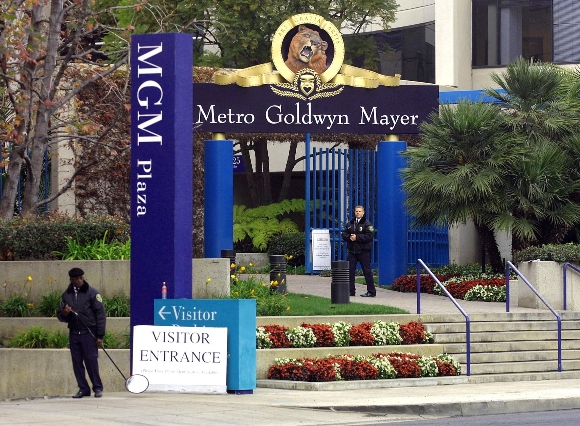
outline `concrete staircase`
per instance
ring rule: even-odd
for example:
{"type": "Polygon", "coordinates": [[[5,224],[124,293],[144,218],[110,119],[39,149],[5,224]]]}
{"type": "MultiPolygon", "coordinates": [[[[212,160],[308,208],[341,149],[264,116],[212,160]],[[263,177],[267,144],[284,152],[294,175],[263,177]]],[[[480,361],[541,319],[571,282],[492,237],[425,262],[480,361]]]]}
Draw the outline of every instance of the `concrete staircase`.
{"type": "MultiPolygon", "coordinates": [[[[481,382],[580,378],[580,312],[559,312],[562,318],[562,372],[558,372],[558,359],[557,320],[550,311],[541,311],[537,313],[495,313],[470,315],[471,343],[471,381],[481,382]]],[[[435,316],[422,315],[421,320],[427,330],[434,334],[434,342],[443,345],[444,351],[452,356],[462,364],[462,374],[467,374],[466,326],[464,316],[458,315],[435,316]]]]}

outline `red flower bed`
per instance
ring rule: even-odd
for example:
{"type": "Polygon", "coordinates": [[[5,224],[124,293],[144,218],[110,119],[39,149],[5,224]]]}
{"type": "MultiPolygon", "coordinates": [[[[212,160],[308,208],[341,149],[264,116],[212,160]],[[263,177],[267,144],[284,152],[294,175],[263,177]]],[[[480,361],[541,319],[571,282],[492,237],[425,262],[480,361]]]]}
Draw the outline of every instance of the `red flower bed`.
{"type": "Polygon", "coordinates": [[[438,376],[455,376],[457,372],[455,368],[452,364],[448,362],[443,362],[438,360],[434,361],[436,362],[438,369],[438,376]]]}
{"type": "Polygon", "coordinates": [[[425,337],[425,333],[424,328],[422,323],[414,321],[404,325],[400,325],[400,329],[399,333],[402,339],[402,345],[419,344],[424,342],[425,337]]]}
{"type": "Polygon", "coordinates": [[[343,380],[374,380],[378,379],[378,370],[369,361],[360,361],[350,360],[343,358],[334,358],[333,361],[339,364],[341,373],[343,380]]]}
{"type": "Polygon", "coordinates": [[[336,380],[336,372],[332,361],[328,359],[318,359],[316,360],[309,360],[304,362],[303,367],[303,375],[305,381],[314,382],[321,382],[332,381],[336,380]]]}
{"type": "Polygon", "coordinates": [[[351,336],[350,346],[374,346],[374,338],[370,331],[372,327],[373,323],[371,322],[364,322],[358,325],[354,325],[350,328],[349,332],[350,338],[351,336]]]}
{"type": "Polygon", "coordinates": [[[416,361],[420,356],[416,355],[400,353],[390,353],[388,354],[376,354],[377,357],[386,356],[391,364],[397,372],[397,378],[413,378],[420,377],[421,370],[419,366],[416,361]]]}
{"type": "MultiPolygon", "coordinates": [[[[402,292],[416,292],[417,284],[417,275],[405,275],[395,279],[392,284],[392,290],[402,292]]],[[[422,273],[421,278],[421,293],[433,293],[433,289],[437,284],[429,274],[423,275],[422,273]]],[[[454,276],[452,275],[444,275],[434,274],[440,282],[446,281],[454,276]]]]}
{"type": "MultiPolygon", "coordinates": [[[[459,299],[463,299],[468,291],[477,285],[490,286],[501,286],[505,285],[505,279],[501,278],[493,278],[491,279],[480,279],[465,281],[458,283],[450,283],[445,287],[450,294],[455,298],[459,299]]],[[[416,275],[405,275],[394,279],[392,286],[392,290],[402,292],[416,292],[416,275]]],[[[421,275],[421,293],[434,293],[434,289],[439,287],[430,275],[421,275]]],[[[443,275],[435,274],[438,280],[442,283],[458,275],[443,275]]]]}
{"type": "Polygon", "coordinates": [[[288,363],[282,366],[275,365],[270,367],[268,375],[269,379],[279,380],[300,381],[305,381],[304,377],[303,368],[302,366],[294,363],[288,363]]]}
{"type": "MultiPolygon", "coordinates": [[[[350,341],[348,346],[376,346],[375,338],[371,333],[374,322],[364,322],[358,325],[352,325],[349,330],[350,341]]],[[[422,323],[414,321],[407,324],[399,325],[399,333],[402,339],[402,345],[430,343],[425,341],[426,332],[422,323]]],[[[331,347],[335,346],[335,340],[332,325],[326,324],[314,324],[302,323],[301,326],[311,330],[316,338],[315,347],[331,347]]],[[[263,326],[265,333],[267,333],[272,343],[272,348],[286,348],[293,346],[285,333],[290,329],[286,326],[274,325],[263,326]]]]}
{"type": "Polygon", "coordinates": [[[268,373],[268,378],[276,380],[306,381],[311,382],[324,382],[336,380],[336,371],[333,364],[339,364],[341,375],[343,380],[374,380],[378,379],[378,370],[369,361],[357,361],[339,357],[330,357],[328,358],[320,359],[302,358],[298,360],[302,365],[295,363],[288,363],[281,366],[277,365],[271,366],[268,373]]]}
{"type": "Polygon", "coordinates": [[[302,327],[306,328],[310,328],[313,332],[316,338],[315,347],[330,347],[334,346],[334,334],[330,325],[324,324],[309,324],[303,323],[302,327]]]}
{"type": "Polygon", "coordinates": [[[450,294],[455,298],[460,299],[464,299],[465,295],[469,290],[478,285],[487,286],[501,286],[505,285],[505,279],[501,278],[494,278],[492,279],[487,279],[483,280],[479,279],[474,280],[464,281],[460,283],[450,283],[445,287],[450,294]]]}
{"type": "MultiPolygon", "coordinates": [[[[271,366],[268,373],[268,379],[297,381],[320,382],[336,381],[337,377],[334,363],[339,366],[341,376],[343,380],[378,380],[378,370],[369,361],[363,360],[356,361],[348,358],[338,356],[320,359],[304,358],[299,359],[295,362],[271,366]]],[[[420,378],[421,369],[417,362],[419,355],[393,352],[388,354],[380,353],[371,355],[376,358],[386,357],[395,369],[397,378],[420,378]]],[[[457,372],[451,363],[435,360],[438,368],[438,376],[454,376],[457,372]]]]}
{"type": "Polygon", "coordinates": [[[269,332],[269,337],[272,342],[272,348],[287,348],[292,347],[292,345],[285,333],[289,328],[285,326],[275,325],[267,325],[263,327],[268,334],[269,332]]]}

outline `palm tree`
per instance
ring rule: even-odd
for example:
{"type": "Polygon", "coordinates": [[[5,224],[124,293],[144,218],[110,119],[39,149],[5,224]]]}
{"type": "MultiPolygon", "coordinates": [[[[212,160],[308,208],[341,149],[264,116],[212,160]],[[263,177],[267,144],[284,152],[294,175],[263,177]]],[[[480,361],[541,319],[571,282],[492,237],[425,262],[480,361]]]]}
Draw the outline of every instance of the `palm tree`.
{"type": "Polygon", "coordinates": [[[404,179],[403,185],[408,197],[406,203],[410,213],[416,217],[415,222],[420,225],[430,224],[451,225],[473,220],[479,236],[494,270],[503,270],[503,264],[491,225],[492,216],[503,212],[504,199],[501,195],[509,172],[522,154],[520,150],[521,145],[515,133],[506,131],[505,117],[500,108],[492,104],[461,102],[457,106],[441,105],[439,114],[433,113],[430,117],[430,123],[421,125],[420,146],[408,150],[405,154],[408,158],[408,166],[402,171],[404,179]]]}
{"type": "Polygon", "coordinates": [[[580,73],[566,71],[552,64],[528,62],[520,59],[507,67],[502,76],[495,74],[491,77],[506,93],[488,89],[488,94],[496,98],[501,104],[506,116],[505,122],[507,129],[519,135],[524,147],[524,154],[520,161],[516,162],[508,180],[504,194],[504,213],[493,219],[493,227],[511,230],[513,237],[513,249],[520,249],[532,244],[559,243],[573,227],[580,223],[580,174],[575,162],[580,152],[580,137],[577,133],[580,129],[580,73]]]}

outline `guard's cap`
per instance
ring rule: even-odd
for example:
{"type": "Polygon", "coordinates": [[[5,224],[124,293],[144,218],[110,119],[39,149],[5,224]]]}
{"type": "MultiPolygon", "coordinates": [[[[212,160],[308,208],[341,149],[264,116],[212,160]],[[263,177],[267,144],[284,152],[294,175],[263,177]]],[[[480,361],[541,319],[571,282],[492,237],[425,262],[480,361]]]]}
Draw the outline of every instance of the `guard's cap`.
{"type": "Polygon", "coordinates": [[[84,271],[82,269],[78,268],[74,267],[76,268],[72,268],[68,273],[70,278],[74,278],[76,277],[83,276],[84,275],[84,271]]]}

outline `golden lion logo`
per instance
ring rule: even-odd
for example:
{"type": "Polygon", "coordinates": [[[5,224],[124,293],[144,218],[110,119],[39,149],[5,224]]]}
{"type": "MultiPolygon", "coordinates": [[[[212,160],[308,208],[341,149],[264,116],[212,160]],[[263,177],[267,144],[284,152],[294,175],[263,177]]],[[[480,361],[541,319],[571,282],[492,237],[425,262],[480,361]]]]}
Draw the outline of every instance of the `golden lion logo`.
{"type": "Polygon", "coordinates": [[[290,70],[295,73],[302,69],[309,68],[315,71],[320,75],[328,69],[326,51],[328,47],[328,43],[321,38],[319,32],[313,30],[303,25],[300,25],[296,34],[291,41],[288,52],[288,57],[285,63],[290,70]]]}

